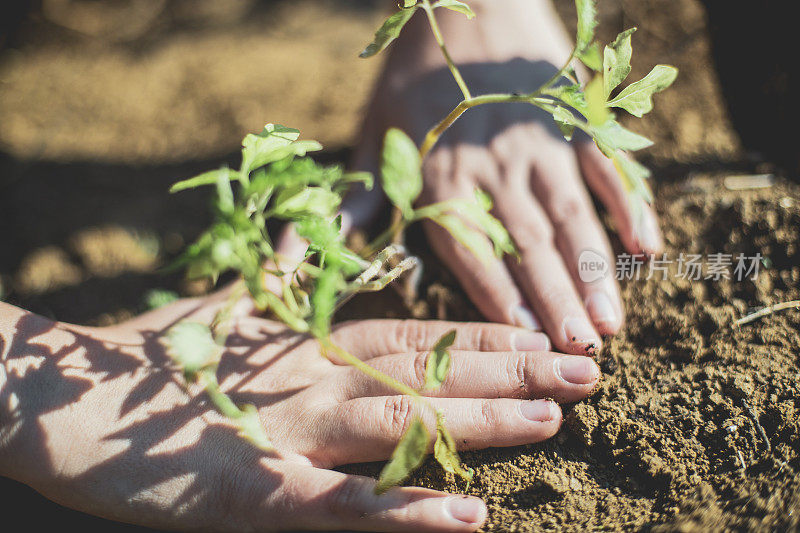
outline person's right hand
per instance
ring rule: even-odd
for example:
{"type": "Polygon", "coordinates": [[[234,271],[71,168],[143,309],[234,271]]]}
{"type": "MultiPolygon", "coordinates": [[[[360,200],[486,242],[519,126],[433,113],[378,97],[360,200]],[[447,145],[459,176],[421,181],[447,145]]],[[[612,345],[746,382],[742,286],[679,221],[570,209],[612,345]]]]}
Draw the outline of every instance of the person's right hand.
{"type": "MultiPolygon", "coordinates": [[[[277,323],[249,316],[236,317],[219,370],[221,386],[238,403],[253,403],[278,452],[267,456],[242,440],[194,386],[188,392],[159,342],[166,328],[180,319],[210,322],[217,300],[185,300],[111,328],[86,328],[50,322],[0,303],[0,344],[7,381],[0,391],[0,473],[22,481],[58,503],[96,515],[157,528],[226,531],[306,529],[392,531],[474,531],[486,519],[486,509],[481,499],[404,486],[376,496],[374,479],[328,470],[338,465],[386,459],[415,415],[414,402],[349,367],[321,357],[317,341],[294,333],[277,323]]],[[[586,396],[598,382],[600,372],[591,358],[551,353],[545,335],[503,325],[383,320],[344,323],[336,328],[332,340],[358,357],[416,389],[424,384],[426,353],[443,333],[455,327],[458,333],[449,376],[428,401],[445,413],[448,428],[462,449],[535,443],[557,433],[562,418],[556,401],[576,401],[586,396]]]]}

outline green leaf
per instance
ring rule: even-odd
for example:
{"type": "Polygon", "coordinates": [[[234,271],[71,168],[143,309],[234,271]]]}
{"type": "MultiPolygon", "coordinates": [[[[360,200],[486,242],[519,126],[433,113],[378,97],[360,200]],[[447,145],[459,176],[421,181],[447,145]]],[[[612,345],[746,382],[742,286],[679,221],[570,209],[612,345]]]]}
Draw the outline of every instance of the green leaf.
{"type": "MultiPolygon", "coordinates": [[[[625,128],[612,119],[600,126],[590,128],[593,136],[601,148],[607,148],[603,152],[616,150],[635,151],[654,145],[652,141],[625,128]]],[[[611,157],[607,152],[607,156],[611,157]]]]}
{"type": "Polygon", "coordinates": [[[610,96],[611,92],[621,83],[622,83],[631,71],[630,60],[632,55],[631,36],[637,29],[634,27],[619,34],[613,43],[605,47],[603,55],[603,71],[604,89],[606,100],[610,96]]]}
{"type": "Polygon", "coordinates": [[[624,187],[628,193],[632,193],[638,195],[648,203],[652,203],[653,199],[652,191],[645,180],[651,175],[649,169],[631,158],[619,153],[614,153],[612,159],[622,179],[624,187]]]}
{"type": "Polygon", "coordinates": [[[415,418],[410,426],[403,436],[393,452],[390,459],[381,472],[375,490],[376,494],[382,494],[391,488],[400,484],[408,478],[412,472],[423,463],[431,436],[420,418],[415,418]]]}
{"type": "Polygon", "coordinates": [[[474,472],[471,468],[465,468],[457,452],[457,448],[454,440],[444,425],[444,416],[439,412],[437,412],[437,437],[434,446],[434,456],[445,471],[458,475],[469,482],[473,480],[474,472]]]}
{"type": "Polygon", "coordinates": [[[258,415],[258,412],[255,406],[249,404],[241,407],[241,414],[234,419],[239,429],[239,434],[258,448],[264,451],[270,451],[274,450],[274,446],[267,435],[258,415]]]}
{"type": "Polygon", "coordinates": [[[466,4],[457,0],[440,0],[432,6],[434,9],[440,7],[446,8],[463,14],[469,19],[475,18],[475,14],[470,7],[466,4]]]}
{"type": "Polygon", "coordinates": [[[223,168],[215,170],[209,171],[189,179],[183,180],[176,183],[170,188],[169,192],[173,193],[202,186],[216,184],[220,178],[231,180],[238,180],[239,177],[238,172],[227,168],[223,168]]]}
{"type": "Polygon", "coordinates": [[[571,140],[575,128],[578,123],[578,121],[574,115],[569,111],[561,106],[556,106],[553,112],[553,118],[567,141],[571,140]]]}
{"type": "Polygon", "coordinates": [[[656,65],[650,73],[644,78],[631,84],[619,93],[616,98],[608,102],[607,106],[616,107],[624,109],[636,117],[640,117],[652,110],[653,106],[652,99],[652,95],[665,89],[671,85],[677,77],[678,71],[676,68],[668,65],[656,65]]]}
{"type": "Polygon", "coordinates": [[[148,310],[152,310],[163,307],[176,301],[180,298],[179,294],[174,291],[162,289],[151,289],[145,293],[144,300],[144,305],[148,310]]]}
{"type": "Polygon", "coordinates": [[[396,128],[391,128],[387,132],[385,137],[381,163],[381,173],[384,192],[394,205],[400,208],[406,218],[411,218],[413,214],[412,205],[422,190],[421,159],[416,145],[404,132],[396,128]]]}
{"type": "Polygon", "coordinates": [[[456,330],[451,330],[440,338],[433,347],[426,363],[426,382],[424,388],[428,390],[434,389],[440,386],[446,378],[451,362],[451,358],[448,349],[454,343],[456,336],[456,330]]]}
{"type": "Polygon", "coordinates": [[[493,205],[491,197],[479,189],[475,189],[475,202],[467,201],[459,204],[459,212],[469,221],[477,225],[489,238],[493,243],[495,255],[500,258],[505,254],[516,255],[517,251],[512,239],[505,227],[500,221],[490,214],[493,205]]]}
{"type": "Polygon", "coordinates": [[[585,65],[589,68],[595,71],[600,71],[603,67],[603,60],[599,45],[598,43],[594,43],[581,50],[576,50],[576,57],[585,65]]]}
{"type": "Polygon", "coordinates": [[[275,200],[275,205],[272,211],[273,216],[292,219],[313,215],[323,217],[333,216],[342,200],[340,195],[322,187],[313,187],[301,186],[293,189],[285,189],[279,193],[275,200]]]}
{"type": "Polygon", "coordinates": [[[321,150],[322,146],[317,141],[298,141],[300,131],[295,129],[276,124],[267,124],[260,134],[247,134],[242,143],[242,164],[241,173],[248,174],[253,170],[273,162],[292,156],[304,156],[307,152],[321,150]]]}
{"type": "Polygon", "coordinates": [[[217,362],[221,353],[221,348],[215,342],[208,326],[196,322],[182,321],[168,329],[165,340],[168,354],[176,363],[180,365],[187,376],[193,375],[202,368],[217,362]]]}
{"type": "Polygon", "coordinates": [[[577,15],[577,20],[576,51],[581,52],[587,48],[593,40],[595,28],[597,26],[595,0],[575,0],[577,15]]]}
{"type": "Polygon", "coordinates": [[[385,49],[388,45],[398,37],[406,23],[410,20],[418,8],[414,5],[413,7],[405,8],[395,13],[385,20],[381,27],[377,31],[372,42],[361,52],[359,57],[364,58],[368,58],[373,56],[385,49]]]}
{"type": "Polygon", "coordinates": [[[488,265],[493,254],[493,250],[484,234],[466,225],[462,219],[458,216],[447,213],[441,213],[431,219],[443,227],[462,245],[466,248],[477,258],[488,265]]]}
{"type": "Polygon", "coordinates": [[[549,88],[544,93],[553,96],[559,99],[567,105],[573,108],[585,116],[588,112],[587,103],[581,86],[577,84],[565,85],[549,88]]]}
{"type": "Polygon", "coordinates": [[[597,126],[605,124],[608,120],[613,119],[612,115],[606,106],[606,99],[603,93],[603,81],[601,76],[597,75],[588,83],[583,94],[586,100],[586,111],[585,115],[588,122],[593,126],[597,126]]]}

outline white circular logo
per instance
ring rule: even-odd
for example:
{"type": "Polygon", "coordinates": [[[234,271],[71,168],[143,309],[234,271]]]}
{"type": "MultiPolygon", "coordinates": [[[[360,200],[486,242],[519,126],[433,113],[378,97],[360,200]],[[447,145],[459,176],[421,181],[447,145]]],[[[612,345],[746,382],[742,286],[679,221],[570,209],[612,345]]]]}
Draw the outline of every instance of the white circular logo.
{"type": "Polygon", "coordinates": [[[578,271],[581,281],[588,283],[596,281],[605,277],[608,273],[610,268],[607,260],[601,253],[588,249],[581,252],[578,259],[578,271]]]}

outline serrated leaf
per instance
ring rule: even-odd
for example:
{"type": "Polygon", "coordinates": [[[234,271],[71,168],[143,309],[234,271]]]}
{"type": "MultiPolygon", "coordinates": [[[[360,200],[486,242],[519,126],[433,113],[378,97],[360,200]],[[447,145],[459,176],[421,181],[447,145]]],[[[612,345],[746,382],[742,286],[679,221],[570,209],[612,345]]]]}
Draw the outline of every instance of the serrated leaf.
{"type": "Polygon", "coordinates": [[[599,45],[598,43],[592,43],[582,50],[576,50],[575,56],[587,67],[595,71],[600,71],[603,67],[603,60],[599,45]]]}
{"type": "Polygon", "coordinates": [[[387,131],[384,142],[381,163],[381,173],[383,189],[390,201],[401,210],[406,218],[413,216],[412,205],[422,191],[421,159],[416,145],[404,132],[396,128],[392,128],[387,131]]]}
{"type": "Polygon", "coordinates": [[[381,27],[376,31],[373,41],[361,53],[359,57],[364,58],[372,57],[384,49],[399,36],[404,26],[412,17],[418,8],[414,5],[413,7],[405,8],[395,13],[385,20],[381,27]]]}
{"type": "Polygon", "coordinates": [[[238,180],[238,172],[227,168],[223,168],[215,170],[209,171],[188,179],[177,182],[170,188],[169,192],[173,193],[202,186],[212,185],[216,184],[221,177],[225,178],[232,181],[238,180]]]}
{"type": "Polygon", "coordinates": [[[631,37],[636,30],[635,27],[619,33],[614,42],[604,48],[603,59],[603,71],[604,89],[606,100],[617,86],[625,80],[631,70],[630,62],[632,54],[631,37]]]}
{"type": "Polygon", "coordinates": [[[567,105],[573,108],[585,116],[587,113],[587,105],[584,93],[580,85],[575,84],[571,85],[565,85],[549,88],[544,93],[553,96],[559,99],[567,105]]]}
{"type": "Polygon", "coordinates": [[[434,446],[434,456],[445,471],[459,476],[469,482],[473,480],[474,472],[471,468],[465,468],[460,459],[455,442],[444,425],[444,418],[442,414],[437,411],[437,437],[434,446]]]}
{"type": "Polygon", "coordinates": [[[603,81],[601,76],[597,75],[588,83],[584,91],[584,95],[586,102],[586,109],[585,116],[590,125],[595,126],[603,125],[613,117],[607,108],[606,101],[603,91],[603,81]]]}
{"type": "Polygon", "coordinates": [[[614,120],[609,120],[601,126],[592,127],[591,131],[593,136],[598,143],[613,152],[617,150],[636,151],[653,145],[653,142],[648,139],[625,128],[614,120]]]}
{"type": "Polygon", "coordinates": [[[575,0],[577,16],[576,51],[581,52],[587,48],[594,38],[594,32],[597,25],[596,16],[596,9],[594,0],[575,0]]]}
{"type": "Polygon", "coordinates": [[[653,109],[652,95],[665,89],[671,85],[677,77],[678,71],[675,67],[667,65],[656,65],[646,77],[630,85],[620,92],[613,100],[609,101],[607,105],[624,109],[639,118],[653,109]]]}
{"type": "Polygon", "coordinates": [[[375,488],[376,494],[382,494],[391,488],[400,484],[408,478],[412,472],[418,468],[424,461],[430,439],[430,435],[424,424],[419,418],[415,418],[404,434],[393,452],[389,461],[384,467],[381,472],[375,488]]]}
{"type": "Polygon", "coordinates": [[[451,330],[440,338],[433,347],[426,363],[426,381],[424,389],[429,390],[439,387],[445,381],[451,362],[451,358],[448,349],[454,343],[456,336],[456,330],[451,330]]]}
{"type": "Polygon", "coordinates": [[[167,353],[183,370],[186,375],[193,375],[204,367],[217,362],[222,349],[216,343],[208,326],[197,322],[183,321],[171,327],[167,332],[165,341],[167,346],[167,353]]]}
{"type": "Polygon", "coordinates": [[[465,15],[469,19],[475,18],[475,14],[470,7],[466,4],[457,0],[441,0],[437,2],[431,7],[436,8],[441,7],[455,11],[465,15]]]}

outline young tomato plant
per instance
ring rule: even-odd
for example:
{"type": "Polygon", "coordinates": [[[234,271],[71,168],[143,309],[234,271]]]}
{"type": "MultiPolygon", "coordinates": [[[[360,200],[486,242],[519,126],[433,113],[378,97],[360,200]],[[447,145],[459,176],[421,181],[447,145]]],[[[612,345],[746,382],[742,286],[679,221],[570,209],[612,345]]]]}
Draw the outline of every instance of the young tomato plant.
{"type": "Polygon", "coordinates": [[[576,43],[564,66],[537,90],[528,94],[490,94],[473,96],[448,51],[437,23],[436,10],[443,7],[474,18],[469,5],[455,0],[406,0],[383,24],[360,56],[371,57],[387,47],[416,12],[422,10],[464,99],[451,112],[432,127],[419,147],[402,131],[390,128],[385,135],[380,167],[382,189],[399,213],[390,227],[357,254],[346,246],[337,212],[347,188],[356,181],[371,189],[374,177],[367,173],[347,173],[338,166],[321,166],[306,154],[323,148],[318,142],[299,139],[299,130],[268,123],[261,133],[247,135],[242,142],[242,162],[238,169],[220,168],[173,185],[172,192],[203,186],[216,186],[215,224],[186,250],[179,262],[187,267],[189,277],[209,277],[215,281],[224,272],[235,271],[243,280],[210,326],[182,321],[167,331],[164,341],[172,358],[180,365],[187,380],[201,383],[216,408],[235,423],[243,436],[265,451],[273,448],[253,405],[238,406],[220,390],[215,373],[225,345],[230,313],[237,300],[247,292],[260,310],[270,313],[294,331],[316,337],[323,355],[332,355],[416,401],[419,410],[430,409],[435,416],[436,428],[428,429],[418,413],[381,473],[376,490],[383,491],[402,482],[422,463],[434,431],[434,457],[445,470],[470,481],[474,472],[461,463],[443,416],[426,399],[423,392],[440,386],[447,376],[455,331],[448,332],[432,347],[427,360],[426,384],[420,392],[382,373],[335,344],[330,335],[335,309],[356,293],[380,290],[417,264],[417,258],[404,256],[402,247],[393,244],[409,224],[426,218],[438,223],[480,259],[517,252],[505,227],[489,213],[493,205],[488,195],[476,189],[474,198],[451,200],[419,207],[415,205],[422,188],[422,161],[443,134],[463,113],[476,106],[496,103],[525,102],[550,112],[568,141],[576,128],[590,135],[603,153],[614,161],[635,213],[653,197],[645,181],[650,172],[627,154],[651,145],[649,140],[626,129],[617,122],[610,108],[621,108],[638,117],[652,110],[652,95],[671,85],[678,72],[673,66],[657,65],[647,76],[611,96],[630,72],[632,28],[622,33],[601,51],[594,39],[595,11],[594,0],[576,0],[578,15],[576,43]],[[267,228],[271,219],[292,224],[308,244],[305,260],[285,273],[267,228]],[[576,58],[597,74],[585,86],[579,82],[572,64],[576,58]],[[264,288],[267,276],[278,278],[281,288],[279,295],[264,288]]]}

